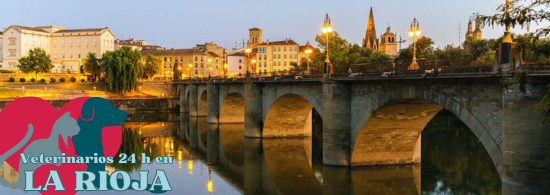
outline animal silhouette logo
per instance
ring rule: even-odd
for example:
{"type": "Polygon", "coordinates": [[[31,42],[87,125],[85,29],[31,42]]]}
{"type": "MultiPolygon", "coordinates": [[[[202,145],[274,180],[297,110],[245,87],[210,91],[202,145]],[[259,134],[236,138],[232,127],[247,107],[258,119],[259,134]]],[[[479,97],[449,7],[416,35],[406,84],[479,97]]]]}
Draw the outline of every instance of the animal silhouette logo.
{"type": "Polygon", "coordinates": [[[119,149],[122,137],[122,125],[128,113],[115,108],[107,99],[85,97],[73,99],[58,110],[47,101],[34,97],[24,97],[12,101],[0,111],[0,121],[0,164],[5,162],[18,172],[19,177],[16,183],[7,183],[0,177],[0,185],[20,189],[25,189],[25,171],[36,171],[33,178],[34,187],[45,184],[50,170],[57,170],[66,189],[65,191],[54,191],[54,186],[48,186],[48,191],[40,191],[41,194],[75,194],[75,171],[83,171],[90,170],[94,171],[105,170],[105,164],[60,164],[60,162],[43,164],[39,163],[34,164],[29,162],[23,164],[24,160],[41,155],[46,156],[62,156],[62,152],[69,156],[81,156],[96,153],[103,156],[115,156],[119,149]]]}
{"type": "MultiPolygon", "coordinates": [[[[75,119],[70,117],[70,112],[67,112],[59,118],[54,125],[50,137],[36,140],[29,144],[24,150],[24,154],[27,155],[27,160],[32,156],[37,156],[41,155],[46,156],[62,156],[62,153],[58,146],[59,141],[58,138],[61,137],[66,145],[68,142],[68,138],[73,136],[79,133],[80,129],[75,119]]],[[[42,164],[24,163],[20,163],[19,170],[18,169],[19,176],[17,182],[13,183],[8,183],[1,179],[0,180],[0,185],[24,190],[25,187],[26,175],[22,173],[25,171],[35,171],[42,164]]],[[[29,141],[34,131],[33,125],[29,123],[27,133],[24,138],[15,146],[0,157],[0,164],[4,163],[6,159],[25,146],[29,141]]],[[[62,161],[59,161],[55,165],[60,166],[62,161]]]]}

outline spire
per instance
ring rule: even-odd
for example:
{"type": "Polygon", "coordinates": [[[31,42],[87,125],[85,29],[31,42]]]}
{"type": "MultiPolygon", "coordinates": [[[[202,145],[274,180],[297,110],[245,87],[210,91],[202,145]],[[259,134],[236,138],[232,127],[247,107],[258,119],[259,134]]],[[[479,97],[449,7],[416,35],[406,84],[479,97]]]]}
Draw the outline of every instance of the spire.
{"type": "Polygon", "coordinates": [[[473,26],[472,28],[473,24],[472,26],[472,20],[470,19],[468,24],[468,28],[467,33],[472,33],[473,31],[473,26]]]}
{"type": "Polygon", "coordinates": [[[331,26],[331,23],[330,18],[327,12],[326,17],[324,22],[324,26],[331,26]]]}
{"type": "Polygon", "coordinates": [[[481,32],[481,25],[480,20],[476,20],[476,23],[475,32],[481,32]]]}
{"type": "Polygon", "coordinates": [[[363,47],[367,48],[371,48],[375,50],[376,51],[378,51],[379,42],[377,36],[376,32],[374,19],[373,12],[373,8],[371,7],[367,26],[365,38],[363,40],[363,47]]]}

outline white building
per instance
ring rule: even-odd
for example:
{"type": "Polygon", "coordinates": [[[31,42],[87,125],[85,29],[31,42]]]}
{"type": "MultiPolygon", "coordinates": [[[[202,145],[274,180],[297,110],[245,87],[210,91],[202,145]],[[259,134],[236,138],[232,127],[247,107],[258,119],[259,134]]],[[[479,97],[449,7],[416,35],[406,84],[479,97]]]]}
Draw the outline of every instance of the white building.
{"type": "Polygon", "coordinates": [[[23,26],[13,25],[3,30],[3,35],[5,39],[2,44],[3,63],[0,67],[0,69],[11,70],[17,70],[18,60],[27,55],[30,49],[37,48],[42,48],[49,54],[54,66],[52,73],[80,72],[81,59],[85,59],[88,53],[95,53],[99,59],[105,52],[114,50],[114,34],[107,28],[81,29],[67,29],[63,27],[50,26],[27,27],[23,26]]]}
{"type": "Polygon", "coordinates": [[[246,62],[247,58],[246,54],[245,54],[241,52],[237,53],[229,54],[227,56],[227,61],[228,69],[227,67],[228,75],[233,76],[245,75],[246,73],[246,62]]]}

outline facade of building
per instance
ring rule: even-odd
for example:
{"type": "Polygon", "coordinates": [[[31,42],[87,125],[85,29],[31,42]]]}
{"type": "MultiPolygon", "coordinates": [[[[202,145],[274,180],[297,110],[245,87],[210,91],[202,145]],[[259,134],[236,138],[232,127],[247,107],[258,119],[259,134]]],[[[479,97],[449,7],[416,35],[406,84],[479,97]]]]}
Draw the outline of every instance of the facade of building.
{"type": "MultiPolygon", "coordinates": [[[[150,54],[162,60],[161,71],[159,74],[153,76],[153,79],[160,79],[160,80],[173,78],[173,74],[179,74],[173,70],[175,65],[182,67],[181,72],[182,78],[186,78],[190,76],[193,78],[199,78],[208,77],[209,73],[212,76],[219,76],[223,75],[223,59],[213,53],[205,52],[200,49],[192,48],[194,49],[178,49],[156,50],[142,50],[142,60],[145,61],[146,56],[150,54]],[[212,59],[212,62],[208,63],[208,59],[212,59]],[[210,66],[212,66],[212,70],[210,70],[210,66]]],[[[179,71],[178,66],[175,70],[179,71]]]]}
{"type": "Polygon", "coordinates": [[[231,76],[242,76],[246,74],[246,67],[245,69],[247,57],[245,53],[243,52],[238,52],[236,53],[228,54],[227,57],[227,62],[228,68],[227,66],[228,75],[231,76]]]}
{"type": "Polygon", "coordinates": [[[373,14],[373,10],[371,6],[366,33],[365,38],[363,38],[363,47],[366,48],[370,48],[376,51],[379,51],[379,40],[377,37],[376,31],[373,14]]]}
{"type": "Polygon", "coordinates": [[[96,54],[98,58],[102,57],[103,53],[114,50],[114,34],[107,28],[81,29],[67,29],[63,27],[50,26],[27,27],[23,26],[13,25],[3,30],[3,35],[6,41],[3,41],[3,63],[0,69],[13,70],[18,70],[17,65],[19,64],[18,60],[27,55],[30,49],[37,48],[42,48],[49,54],[53,65],[52,73],[67,73],[80,72],[81,60],[86,58],[87,54],[91,52],[96,54]]]}
{"type": "Polygon", "coordinates": [[[476,25],[475,30],[473,30],[473,26],[471,18],[468,24],[468,28],[467,32],[465,36],[466,40],[470,39],[468,38],[472,38],[475,40],[479,40],[483,39],[483,33],[481,29],[481,24],[479,20],[477,22],[476,20],[476,25]]]}
{"type": "MultiPolygon", "coordinates": [[[[308,43],[305,44],[307,45],[299,46],[298,59],[298,63],[301,67],[304,57],[306,60],[306,64],[308,59],[309,60],[311,64],[311,59],[313,55],[314,49],[308,42],[308,43]],[[309,50],[313,53],[306,53],[306,50],[309,50]]],[[[304,65],[306,65],[305,63],[304,65]]]]}
{"type": "Polygon", "coordinates": [[[399,55],[397,47],[398,46],[397,43],[396,36],[395,34],[391,32],[391,28],[389,27],[388,26],[386,33],[383,34],[380,39],[380,52],[381,52],[393,57],[397,57],[399,55]]]}
{"type": "Polygon", "coordinates": [[[4,33],[0,32],[0,67],[2,67],[3,63],[3,34],[4,33]]]}
{"type": "Polygon", "coordinates": [[[118,40],[120,39],[115,40],[115,42],[114,49],[116,50],[123,46],[127,46],[133,49],[142,50],[144,45],[147,45],[147,41],[143,40],[136,40],[133,38],[126,40],[118,40]]]}
{"type": "Polygon", "coordinates": [[[268,39],[266,42],[262,42],[262,29],[254,28],[249,30],[250,36],[250,40],[249,41],[252,52],[249,59],[250,72],[259,73],[281,72],[289,70],[294,67],[290,63],[298,63],[299,44],[292,40],[293,39],[288,38],[283,41],[278,41],[270,42],[268,39]],[[252,63],[252,59],[254,59],[256,63],[252,63]]]}

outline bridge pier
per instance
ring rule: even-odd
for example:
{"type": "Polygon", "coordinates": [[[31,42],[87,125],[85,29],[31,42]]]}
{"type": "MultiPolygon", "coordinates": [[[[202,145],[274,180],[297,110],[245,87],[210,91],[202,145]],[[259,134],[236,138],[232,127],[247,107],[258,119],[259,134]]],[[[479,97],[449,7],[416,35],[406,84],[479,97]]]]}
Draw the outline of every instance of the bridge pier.
{"type": "Polygon", "coordinates": [[[219,94],[219,85],[210,83],[207,87],[207,116],[207,123],[212,124],[218,124],[219,122],[220,109],[219,94]]]}
{"type": "Polygon", "coordinates": [[[179,102],[180,108],[180,113],[185,113],[189,112],[188,105],[189,107],[188,98],[187,100],[188,94],[186,93],[186,89],[188,86],[189,85],[179,84],[179,91],[180,98],[179,102]]]}
{"type": "Polygon", "coordinates": [[[207,127],[207,163],[212,164],[217,164],[219,161],[220,144],[220,140],[219,125],[217,124],[208,124],[207,127]]]}
{"type": "Polygon", "coordinates": [[[326,165],[341,166],[349,166],[350,162],[351,150],[350,146],[351,140],[351,87],[347,84],[332,82],[327,82],[323,83],[323,106],[324,116],[322,116],[323,120],[323,162],[326,165]]]}
{"type": "Polygon", "coordinates": [[[245,102],[246,100],[245,107],[245,137],[250,138],[260,138],[262,135],[262,126],[263,128],[262,119],[262,86],[258,84],[248,83],[245,86],[245,102]]]}
{"type": "Polygon", "coordinates": [[[189,87],[189,96],[188,101],[189,99],[188,105],[189,103],[188,109],[189,107],[189,116],[194,117],[200,116],[198,114],[198,107],[199,101],[198,86],[194,84],[190,84],[189,87]]]}
{"type": "Polygon", "coordinates": [[[550,125],[542,125],[541,122],[544,118],[549,116],[549,113],[541,110],[536,110],[535,106],[542,97],[547,91],[546,86],[542,84],[534,85],[527,85],[527,94],[521,94],[517,88],[512,92],[505,95],[503,114],[503,130],[504,136],[502,167],[501,174],[503,195],[514,194],[550,194],[550,125]]]}

